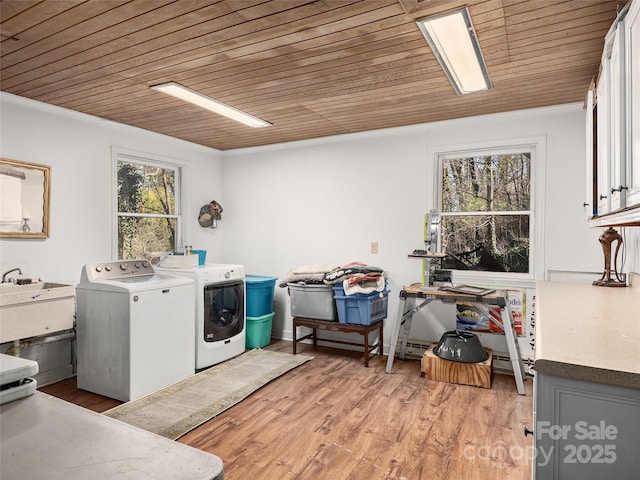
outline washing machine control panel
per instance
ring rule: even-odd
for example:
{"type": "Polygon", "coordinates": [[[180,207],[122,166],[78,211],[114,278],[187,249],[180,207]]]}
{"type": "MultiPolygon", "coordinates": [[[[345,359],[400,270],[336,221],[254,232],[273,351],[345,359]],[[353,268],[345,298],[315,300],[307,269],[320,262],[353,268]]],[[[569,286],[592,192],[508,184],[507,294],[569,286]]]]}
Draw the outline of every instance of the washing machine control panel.
{"type": "Polygon", "coordinates": [[[147,260],[141,259],[135,259],[133,260],[122,260],[110,262],[102,262],[86,265],[83,270],[82,276],[90,281],[109,280],[123,280],[131,278],[135,278],[153,276],[155,272],[152,265],[147,260]]]}
{"type": "Polygon", "coordinates": [[[206,285],[223,281],[230,280],[242,279],[244,276],[244,271],[240,268],[236,268],[229,266],[230,267],[217,268],[213,268],[207,269],[202,272],[202,282],[206,285]]]}

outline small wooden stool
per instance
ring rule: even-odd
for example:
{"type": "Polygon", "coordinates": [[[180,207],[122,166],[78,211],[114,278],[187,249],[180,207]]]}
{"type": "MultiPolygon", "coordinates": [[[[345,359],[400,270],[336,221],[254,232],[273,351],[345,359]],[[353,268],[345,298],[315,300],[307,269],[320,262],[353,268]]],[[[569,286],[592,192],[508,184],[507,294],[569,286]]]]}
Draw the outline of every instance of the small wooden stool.
{"type": "Polygon", "coordinates": [[[294,339],[293,346],[293,354],[297,353],[297,343],[306,339],[311,338],[315,348],[318,341],[357,346],[362,346],[364,350],[365,367],[369,367],[369,354],[378,347],[378,354],[383,355],[383,319],[376,321],[369,325],[353,324],[345,324],[334,321],[319,320],[306,318],[293,317],[293,335],[294,339]],[[357,333],[363,335],[363,343],[356,343],[339,340],[318,338],[317,333],[318,329],[322,330],[343,332],[346,333],[357,333]],[[297,339],[297,326],[304,326],[312,329],[311,333],[297,339]],[[379,329],[379,340],[373,345],[369,345],[369,333],[377,329],[379,329]]]}
{"type": "Polygon", "coordinates": [[[485,348],[489,355],[485,361],[477,363],[464,363],[446,360],[437,356],[433,351],[437,344],[432,344],[423,355],[421,362],[421,371],[424,372],[426,379],[436,381],[468,385],[485,388],[491,388],[491,381],[493,365],[493,354],[492,350],[485,348]]]}

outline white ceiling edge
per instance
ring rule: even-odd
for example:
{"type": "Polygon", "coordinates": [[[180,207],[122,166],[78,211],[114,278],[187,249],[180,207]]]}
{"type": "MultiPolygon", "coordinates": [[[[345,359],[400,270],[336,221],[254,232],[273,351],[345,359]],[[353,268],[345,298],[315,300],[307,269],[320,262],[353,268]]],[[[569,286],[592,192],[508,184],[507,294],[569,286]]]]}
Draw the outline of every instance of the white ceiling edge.
{"type": "Polygon", "coordinates": [[[133,126],[117,122],[92,115],[49,104],[35,100],[9,93],[0,91],[0,103],[9,103],[68,118],[74,120],[83,122],[97,126],[112,128],[116,130],[134,130],[141,134],[164,139],[164,140],[183,144],[193,149],[200,150],[205,153],[215,153],[219,155],[223,153],[221,150],[174,137],[133,126]]]}
{"type": "Polygon", "coordinates": [[[488,120],[498,117],[502,120],[511,118],[516,119],[542,114],[572,112],[583,110],[583,102],[576,102],[542,107],[466,117],[419,124],[387,128],[374,130],[321,137],[310,139],[286,142],[267,145],[224,150],[222,152],[223,157],[252,153],[256,153],[281,150],[289,148],[295,148],[363,139],[375,137],[388,136],[420,132],[432,127],[446,126],[451,124],[462,125],[467,122],[476,122],[479,118],[488,120]]]}

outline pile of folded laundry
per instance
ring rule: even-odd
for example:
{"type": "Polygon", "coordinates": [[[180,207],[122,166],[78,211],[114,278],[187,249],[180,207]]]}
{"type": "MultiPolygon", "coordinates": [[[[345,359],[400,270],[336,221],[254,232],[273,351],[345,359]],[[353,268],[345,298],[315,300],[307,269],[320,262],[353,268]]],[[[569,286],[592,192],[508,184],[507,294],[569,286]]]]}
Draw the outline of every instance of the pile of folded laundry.
{"type": "Polygon", "coordinates": [[[280,280],[279,287],[286,288],[288,283],[311,284],[320,284],[333,285],[342,282],[343,287],[346,295],[358,293],[371,293],[375,291],[384,291],[386,287],[386,272],[382,268],[368,265],[358,262],[352,262],[343,266],[339,266],[323,264],[316,264],[300,266],[288,272],[286,276],[280,280]]]}

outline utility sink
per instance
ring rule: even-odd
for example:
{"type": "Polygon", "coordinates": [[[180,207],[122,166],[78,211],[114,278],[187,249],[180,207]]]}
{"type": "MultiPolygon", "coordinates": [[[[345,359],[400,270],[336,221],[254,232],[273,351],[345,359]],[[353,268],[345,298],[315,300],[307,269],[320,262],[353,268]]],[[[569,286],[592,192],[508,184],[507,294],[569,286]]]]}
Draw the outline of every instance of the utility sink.
{"type": "Polygon", "coordinates": [[[75,286],[50,282],[37,282],[21,286],[8,283],[0,284],[0,343],[44,335],[73,328],[73,321],[75,286]]]}

